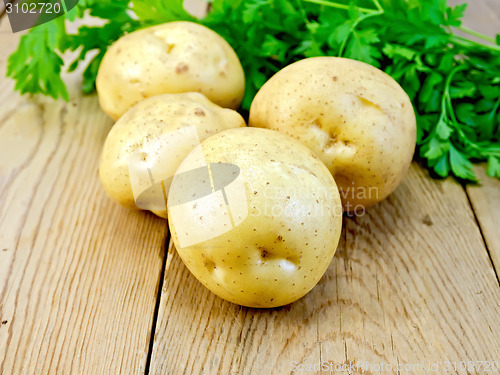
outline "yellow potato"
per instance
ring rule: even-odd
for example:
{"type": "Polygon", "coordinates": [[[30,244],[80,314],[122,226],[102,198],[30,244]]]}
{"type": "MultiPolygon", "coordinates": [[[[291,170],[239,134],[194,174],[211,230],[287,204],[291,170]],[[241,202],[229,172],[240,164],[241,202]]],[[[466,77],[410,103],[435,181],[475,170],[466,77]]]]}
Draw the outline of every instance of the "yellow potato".
{"type": "Polygon", "coordinates": [[[171,185],[168,203],[170,230],[179,255],[196,278],[218,296],[234,303],[252,307],[274,307],[291,303],[308,293],[320,280],[333,258],[339,239],[342,223],[342,208],[337,186],[327,168],[308,148],[290,137],[267,129],[240,128],[223,131],[205,140],[201,145],[206,164],[210,170],[210,185],[205,189],[200,187],[206,179],[204,169],[195,169],[199,156],[191,154],[183,161],[171,185]]]}
{"type": "Polygon", "coordinates": [[[413,156],[416,140],[416,122],[412,105],[407,95],[395,80],[380,70],[367,64],[349,59],[330,57],[317,57],[303,60],[290,65],[273,76],[258,92],[251,106],[249,125],[277,130],[296,138],[310,148],[325,164],[333,175],[340,191],[345,211],[359,211],[384,199],[397,187],[406,174],[413,156]]]}
{"type": "Polygon", "coordinates": [[[135,31],[122,37],[108,48],[99,68],[96,83],[101,108],[111,117],[116,120],[132,106],[145,98],[166,93],[200,92],[207,96],[211,101],[223,107],[237,109],[244,94],[245,83],[244,74],[239,59],[229,44],[215,32],[201,25],[189,22],[171,22],[135,31]]]}
{"type": "Polygon", "coordinates": [[[164,218],[167,216],[165,199],[168,191],[168,178],[173,176],[181,161],[203,140],[216,133],[227,129],[246,126],[243,119],[236,111],[222,108],[214,104],[200,93],[186,93],[184,94],[165,94],[149,98],[137,104],[118,120],[109,133],[105,142],[100,162],[99,171],[101,182],[108,195],[115,201],[127,207],[147,209],[164,218]]]}

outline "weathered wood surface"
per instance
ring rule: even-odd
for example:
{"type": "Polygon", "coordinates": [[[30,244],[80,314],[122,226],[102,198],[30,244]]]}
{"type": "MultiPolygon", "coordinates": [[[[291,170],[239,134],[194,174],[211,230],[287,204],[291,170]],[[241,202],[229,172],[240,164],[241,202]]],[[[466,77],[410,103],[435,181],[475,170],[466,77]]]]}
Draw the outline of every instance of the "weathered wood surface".
{"type": "MultiPolygon", "coordinates": [[[[21,97],[13,92],[13,82],[3,78],[7,55],[16,47],[18,37],[11,34],[4,15],[0,20],[0,243],[0,374],[141,374],[279,374],[290,373],[294,365],[327,363],[355,365],[360,360],[367,364],[364,369],[332,373],[398,374],[397,369],[382,371],[368,367],[384,364],[418,366],[399,374],[466,373],[445,370],[445,361],[500,361],[500,289],[493,265],[499,270],[500,182],[484,178],[484,169],[478,168],[484,186],[463,188],[452,180],[434,181],[416,164],[400,188],[386,201],[368,211],[367,215],[345,221],[344,234],[335,258],[319,285],[302,300],[280,309],[256,310],[230,304],[213,295],[191,276],[171,246],[165,257],[166,223],[150,214],[130,211],[111,203],[99,185],[97,169],[100,148],[112,123],[99,109],[95,95],[83,97],[78,93],[78,81],[73,79],[70,104],[43,98],[21,97]],[[438,372],[417,368],[437,361],[440,367],[438,372]]],[[[474,1],[467,14],[465,25],[491,35],[499,30],[500,2],[493,0],[474,1]]],[[[470,374],[494,374],[478,369],[470,374]]],[[[197,0],[199,12],[205,6],[197,0]]]]}
{"type": "Polygon", "coordinates": [[[293,362],[313,364],[329,361],[338,364],[353,364],[363,360],[371,364],[416,365],[438,362],[445,367],[445,361],[500,360],[500,340],[495,331],[500,325],[500,289],[464,189],[452,180],[440,181],[431,180],[421,168],[414,165],[405,181],[388,200],[369,210],[365,216],[345,220],[344,238],[328,271],[320,282],[306,297],[291,305],[279,309],[265,310],[250,309],[228,303],[211,294],[188,272],[173,248],[169,249],[154,343],[151,369],[153,374],[228,374],[285,374],[293,369],[293,362]]]}
{"type": "MultiPolygon", "coordinates": [[[[101,147],[112,123],[99,109],[95,95],[83,98],[74,93],[70,103],[41,98],[21,97],[13,93],[13,82],[0,77],[0,367],[0,374],[96,374],[141,373],[145,369],[159,282],[164,258],[165,222],[149,214],[126,210],[111,202],[100,186],[97,169],[101,147]]],[[[2,17],[0,31],[0,73],[4,77],[6,58],[17,44],[17,37],[6,31],[6,17],[2,17]]]]}
{"type": "Polygon", "coordinates": [[[486,244],[492,262],[499,278],[500,274],[500,180],[489,178],[486,174],[486,170],[485,166],[478,166],[475,170],[481,182],[481,185],[473,185],[467,186],[466,190],[486,244]]]}

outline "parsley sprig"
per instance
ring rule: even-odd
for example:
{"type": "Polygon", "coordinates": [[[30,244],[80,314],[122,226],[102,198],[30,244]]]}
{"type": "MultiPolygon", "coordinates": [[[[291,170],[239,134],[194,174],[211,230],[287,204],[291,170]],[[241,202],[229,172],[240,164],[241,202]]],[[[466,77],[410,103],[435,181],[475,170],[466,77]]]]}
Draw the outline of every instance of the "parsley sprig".
{"type": "Polygon", "coordinates": [[[449,8],[444,0],[224,0],[212,0],[210,13],[202,20],[195,19],[184,10],[181,0],[81,0],[77,7],[61,18],[37,27],[22,37],[18,50],[9,57],[7,74],[16,80],[16,89],[23,93],[36,93],[69,99],[61,74],[62,69],[75,70],[90,53],[94,54],[83,73],[83,92],[94,91],[97,70],[108,45],[125,33],[147,26],[175,20],[188,20],[202,23],[220,33],[235,49],[246,72],[247,86],[242,108],[247,111],[255,94],[268,78],[284,66],[302,58],[318,56],[341,56],[363,61],[383,69],[400,83],[408,94],[416,109],[418,124],[417,156],[435,175],[443,177],[451,174],[464,181],[476,181],[471,162],[488,161],[488,175],[500,178],[500,35],[493,39],[460,25],[467,4],[449,8]],[[106,20],[104,26],[81,26],[76,34],[67,33],[67,23],[87,15],[106,20]],[[62,56],[67,51],[79,51],[77,58],[65,67],[62,56]],[[470,39],[456,34],[456,29],[466,34],[470,39]]]}

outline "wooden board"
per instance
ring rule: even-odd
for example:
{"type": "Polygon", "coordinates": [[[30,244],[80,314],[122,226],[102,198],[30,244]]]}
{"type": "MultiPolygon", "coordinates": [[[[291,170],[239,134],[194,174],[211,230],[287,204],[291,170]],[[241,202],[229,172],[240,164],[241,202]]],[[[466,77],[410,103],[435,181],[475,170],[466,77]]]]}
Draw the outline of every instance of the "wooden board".
{"type": "Polygon", "coordinates": [[[245,308],[223,301],[206,290],[187,270],[173,248],[169,250],[154,343],[151,369],[153,374],[237,374],[283,374],[292,371],[293,362],[315,364],[328,361],[338,364],[349,364],[364,361],[374,364],[414,365],[438,362],[444,367],[445,361],[500,360],[500,339],[494,330],[500,326],[500,290],[472,211],[462,187],[451,180],[441,181],[431,180],[419,166],[413,165],[408,177],[388,200],[369,210],[366,216],[345,220],[344,238],[328,271],[319,284],[304,299],[279,309],[263,310],[245,308]]]}
{"type": "MultiPolygon", "coordinates": [[[[434,181],[417,165],[413,166],[407,179],[394,195],[362,217],[346,220],[342,241],[328,271],[315,289],[299,302],[278,309],[256,310],[233,305],[214,296],[191,276],[172,247],[165,256],[166,223],[150,214],[126,210],[112,203],[103,192],[96,173],[101,146],[112,123],[99,109],[95,95],[81,97],[77,75],[70,79],[71,100],[69,104],[40,97],[32,98],[13,95],[13,82],[3,78],[7,56],[17,45],[18,36],[13,36],[3,16],[0,20],[0,263],[0,374],[142,374],[287,374],[300,364],[354,365],[364,360],[365,368],[335,373],[375,374],[466,373],[445,370],[445,361],[500,360],[500,343],[497,330],[500,325],[500,290],[492,263],[499,269],[499,241],[500,189],[498,181],[484,178],[484,187],[467,187],[467,192],[453,180],[434,181]],[[391,363],[393,369],[383,371],[365,367],[391,363]],[[438,361],[438,371],[417,368],[438,361]],[[418,366],[406,371],[396,371],[397,364],[418,366]]],[[[500,1],[481,0],[468,7],[466,25],[493,36],[499,28],[500,1]]],[[[206,4],[199,0],[190,0],[189,10],[201,14],[206,4]]],[[[494,374],[478,370],[469,374],[494,374]]]]}
{"type": "Polygon", "coordinates": [[[11,1],[7,0],[0,0],[0,17],[2,17],[5,13],[6,9],[5,5],[7,5],[5,4],[11,1]]]}
{"type": "Polygon", "coordinates": [[[474,170],[481,182],[480,185],[471,185],[467,186],[467,193],[471,203],[488,249],[491,260],[497,272],[497,276],[500,276],[500,180],[491,178],[486,175],[486,166],[479,166],[474,170]]]}
{"type": "MultiPolygon", "coordinates": [[[[99,109],[95,95],[83,98],[78,94],[78,83],[74,82],[71,103],[42,98],[20,97],[13,93],[13,81],[1,78],[0,86],[0,281],[0,374],[95,374],[142,373],[145,369],[159,281],[164,258],[165,222],[154,215],[126,210],[111,202],[100,186],[97,171],[98,161],[103,142],[112,123],[99,109]]],[[[17,46],[17,37],[5,31],[8,26],[4,16],[0,25],[0,74],[4,78],[7,55],[17,46]]]]}

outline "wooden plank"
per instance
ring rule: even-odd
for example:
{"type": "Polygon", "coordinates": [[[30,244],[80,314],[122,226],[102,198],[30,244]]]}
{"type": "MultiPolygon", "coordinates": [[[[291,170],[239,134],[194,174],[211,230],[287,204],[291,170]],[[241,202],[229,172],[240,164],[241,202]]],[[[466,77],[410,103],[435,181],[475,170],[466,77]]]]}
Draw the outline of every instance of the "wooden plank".
{"type": "MultiPolygon", "coordinates": [[[[0,242],[0,374],[93,374],[144,373],[159,283],[164,258],[165,222],[150,214],[130,211],[111,202],[100,186],[97,170],[101,147],[112,123],[99,109],[95,95],[83,97],[78,93],[78,83],[71,77],[71,103],[36,97],[21,97],[13,92],[13,81],[0,78],[0,242]]],[[[7,31],[6,17],[2,17],[0,31],[0,74],[4,78],[7,55],[17,46],[18,36],[7,31]]]]}
{"type": "MultiPolygon", "coordinates": [[[[152,374],[254,374],[283,374],[292,371],[292,362],[314,364],[329,360],[336,364],[351,364],[361,360],[372,364],[413,365],[459,360],[498,360],[500,356],[500,339],[494,331],[500,324],[500,290],[464,190],[452,180],[441,181],[433,180],[418,165],[413,165],[405,181],[389,199],[370,209],[365,216],[345,220],[344,238],[328,271],[318,285],[305,298],[283,308],[263,310],[245,308],[223,301],[209,292],[186,269],[174,249],[169,250],[151,363],[152,374]]],[[[396,370],[383,373],[398,374],[396,370]]]]}
{"type": "Polygon", "coordinates": [[[499,230],[500,226],[500,180],[491,178],[486,175],[486,166],[482,165],[474,169],[480,181],[480,185],[467,185],[466,190],[479,224],[492,261],[496,271],[500,277],[500,234],[499,230]]]}
{"type": "MultiPolygon", "coordinates": [[[[500,340],[493,330],[500,324],[500,290],[471,210],[460,186],[450,179],[441,182],[429,179],[428,174],[414,165],[405,182],[388,201],[371,211],[368,215],[346,223],[346,249],[338,255],[343,259],[336,266],[336,281],[347,288],[325,284],[325,289],[333,293],[343,291],[338,300],[345,301],[348,313],[344,315],[344,302],[338,309],[338,314],[324,313],[319,332],[327,332],[328,322],[339,322],[353,326],[358,335],[344,335],[346,363],[355,358],[372,363],[387,363],[413,365],[439,362],[442,374],[445,361],[476,360],[480,358],[492,361],[500,358],[500,340]],[[458,211],[461,217],[455,217],[458,211]]],[[[325,333],[322,358],[343,359],[329,341],[339,342],[334,334],[325,333]],[[334,348],[328,353],[328,347],[334,348]]],[[[419,373],[415,369],[407,373],[419,373]]],[[[470,371],[475,374],[483,371],[470,371]]]]}
{"type": "Polygon", "coordinates": [[[274,366],[278,373],[285,373],[288,368],[284,363],[296,360],[311,364],[318,363],[320,359],[320,348],[315,342],[317,334],[317,326],[312,318],[317,307],[307,299],[303,299],[291,305],[277,309],[251,309],[232,304],[217,297],[201,285],[189,272],[185,267],[171,243],[168,253],[165,279],[162,292],[151,363],[151,374],[271,374],[269,366],[274,366]]]}

